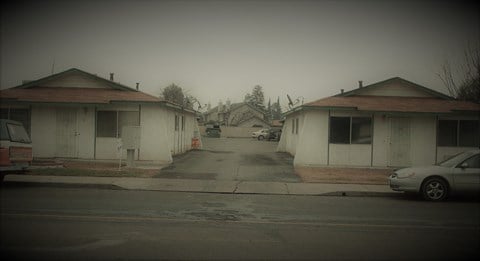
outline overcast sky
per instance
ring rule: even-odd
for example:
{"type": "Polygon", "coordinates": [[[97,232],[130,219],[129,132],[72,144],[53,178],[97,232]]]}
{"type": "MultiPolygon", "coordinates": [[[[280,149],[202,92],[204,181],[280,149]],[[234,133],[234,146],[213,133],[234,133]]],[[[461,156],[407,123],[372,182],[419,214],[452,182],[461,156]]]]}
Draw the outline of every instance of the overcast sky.
{"type": "Polygon", "coordinates": [[[445,59],[458,64],[462,59],[464,51],[469,44],[479,44],[479,8],[473,2],[447,1],[51,1],[11,2],[1,2],[1,89],[20,85],[23,80],[33,80],[50,75],[54,64],[54,74],[74,67],[108,79],[110,71],[115,73],[115,80],[133,88],[138,81],[142,91],[158,96],[163,88],[174,82],[205,104],[210,102],[214,107],[220,100],[238,102],[257,84],[263,86],[266,97],[275,101],[278,95],[284,105],[288,93],[292,98],[303,97],[305,102],[337,94],[341,89],[350,90],[356,87],[360,79],[365,85],[397,76],[445,93],[446,89],[437,75],[445,59]]]}

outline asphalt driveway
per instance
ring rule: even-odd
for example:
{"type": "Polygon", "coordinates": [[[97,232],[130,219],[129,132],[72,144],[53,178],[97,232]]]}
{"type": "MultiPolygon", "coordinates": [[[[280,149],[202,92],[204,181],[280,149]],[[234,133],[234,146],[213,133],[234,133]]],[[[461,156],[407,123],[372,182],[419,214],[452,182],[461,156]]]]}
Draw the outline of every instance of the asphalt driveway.
{"type": "Polygon", "coordinates": [[[226,180],[243,181],[262,181],[285,182],[301,182],[300,178],[294,174],[293,161],[293,157],[286,153],[276,153],[277,142],[261,141],[245,138],[212,138],[202,137],[203,149],[189,152],[183,155],[174,158],[174,162],[168,167],[161,170],[159,174],[153,177],[161,178],[194,179],[226,180]]]}

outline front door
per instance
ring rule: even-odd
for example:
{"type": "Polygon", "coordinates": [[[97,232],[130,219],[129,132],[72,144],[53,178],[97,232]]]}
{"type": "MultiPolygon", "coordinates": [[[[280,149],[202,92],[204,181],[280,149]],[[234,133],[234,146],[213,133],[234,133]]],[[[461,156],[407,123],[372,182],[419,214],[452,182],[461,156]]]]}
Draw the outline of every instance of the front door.
{"type": "Polygon", "coordinates": [[[78,156],[77,149],[77,135],[78,137],[77,129],[77,110],[70,108],[60,108],[56,110],[56,157],[72,158],[76,158],[78,156]]]}
{"type": "Polygon", "coordinates": [[[410,149],[410,118],[390,118],[391,126],[390,138],[389,151],[389,166],[393,166],[397,167],[402,166],[411,166],[410,149]]]}

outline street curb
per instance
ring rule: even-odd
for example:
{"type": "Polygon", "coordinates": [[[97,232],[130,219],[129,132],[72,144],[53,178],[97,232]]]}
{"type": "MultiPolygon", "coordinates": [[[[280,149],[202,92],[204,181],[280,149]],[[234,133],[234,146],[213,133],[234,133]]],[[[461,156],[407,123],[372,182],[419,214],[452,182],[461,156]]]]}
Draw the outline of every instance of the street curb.
{"type": "Polygon", "coordinates": [[[353,191],[338,191],[334,192],[330,192],[322,194],[322,196],[326,196],[349,197],[399,197],[404,196],[404,192],[394,192],[396,191],[388,192],[379,192],[353,191]]]}
{"type": "Polygon", "coordinates": [[[95,184],[87,183],[83,184],[77,183],[50,182],[43,182],[21,181],[4,181],[1,183],[1,187],[8,187],[25,186],[52,187],[75,188],[103,189],[118,190],[128,190],[126,189],[121,187],[113,184],[95,184]]]}
{"type": "Polygon", "coordinates": [[[364,191],[338,191],[322,193],[286,193],[264,192],[260,192],[222,191],[203,191],[199,190],[155,189],[144,189],[138,188],[132,189],[113,184],[78,183],[55,182],[53,181],[46,182],[28,181],[6,180],[2,182],[1,187],[29,186],[50,187],[73,188],[105,189],[116,190],[143,191],[175,192],[198,193],[219,194],[242,195],[273,195],[296,196],[320,196],[343,197],[399,197],[405,194],[401,192],[386,192],[364,191]]]}

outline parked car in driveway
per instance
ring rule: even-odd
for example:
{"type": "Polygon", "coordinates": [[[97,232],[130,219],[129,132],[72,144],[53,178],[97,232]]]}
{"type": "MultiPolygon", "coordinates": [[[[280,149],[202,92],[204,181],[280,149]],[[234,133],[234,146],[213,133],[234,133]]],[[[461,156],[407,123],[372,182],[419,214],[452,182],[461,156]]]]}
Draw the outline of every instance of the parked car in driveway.
{"type": "Polygon", "coordinates": [[[206,129],[206,133],[207,137],[221,138],[221,130],[219,125],[214,125],[212,126],[208,126],[206,129]]]}
{"type": "Polygon", "coordinates": [[[396,170],[389,178],[389,184],[391,189],[397,191],[412,192],[421,194],[424,199],[431,201],[440,201],[444,200],[452,193],[474,193],[479,195],[480,191],[480,149],[463,152],[456,155],[442,162],[432,166],[422,167],[412,167],[396,170]]]}
{"type": "Polygon", "coordinates": [[[259,140],[262,140],[266,138],[268,134],[269,130],[267,129],[261,129],[261,130],[253,132],[252,134],[252,138],[255,138],[259,140]]]}
{"type": "Polygon", "coordinates": [[[279,141],[281,137],[282,130],[278,128],[272,128],[268,130],[268,134],[266,139],[269,141],[273,140],[274,141],[279,141]]]}
{"type": "Polygon", "coordinates": [[[3,174],[7,171],[17,171],[26,169],[30,164],[33,159],[32,152],[32,146],[30,138],[22,123],[16,121],[4,119],[0,119],[0,169],[3,179],[3,174]]]}

